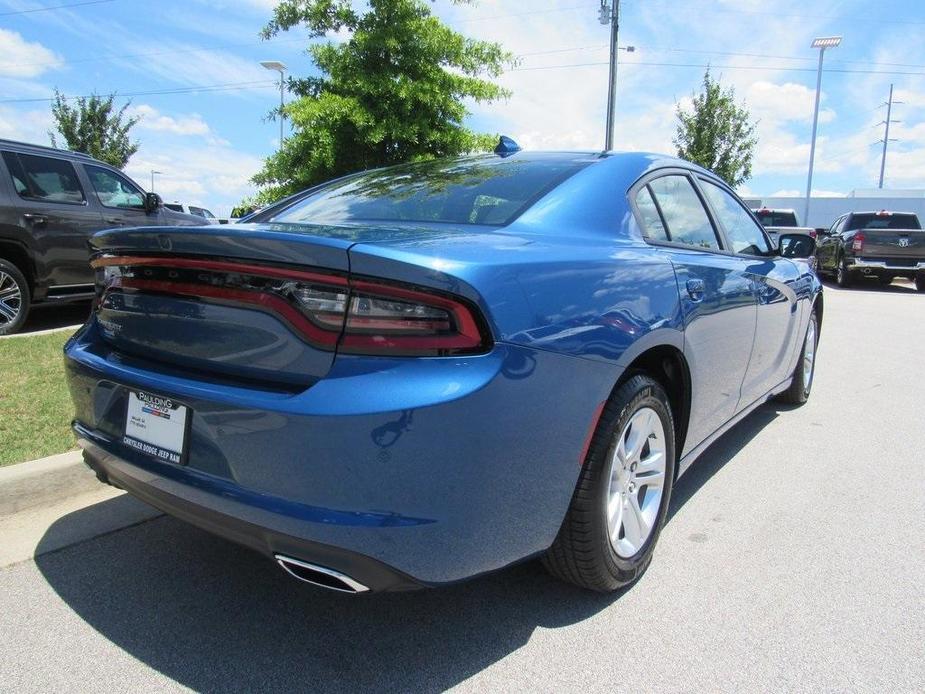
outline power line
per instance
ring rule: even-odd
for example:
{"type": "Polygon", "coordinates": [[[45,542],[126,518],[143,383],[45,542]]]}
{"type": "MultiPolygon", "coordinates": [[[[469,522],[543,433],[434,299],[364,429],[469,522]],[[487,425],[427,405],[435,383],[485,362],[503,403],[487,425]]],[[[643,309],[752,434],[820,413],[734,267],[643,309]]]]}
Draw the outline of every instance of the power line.
{"type": "Polygon", "coordinates": [[[59,9],[66,9],[114,2],[117,0],[86,0],[82,2],[41,7],[23,10],[0,12],[0,17],[19,15],[41,12],[59,9]]]}
{"type": "MultiPolygon", "coordinates": [[[[816,72],[816,68],[766,65],[720,65],[708,63],[679,63],[663,62],[633,61],[623,63],[623,65],[630,66],[709,68],[714,69],[743,70],[771,70],[795,72],[816,72]]],[[[925,76],[925,71],[896,71],[826,68],[824,72],[843,74],[871,74],[925,76]]],[[[610,65],[605,61],[542,66],[513,68],[509,71],[531,71],[610,65]]]]}
{"type": "MultiPolygon", "coordinates": [[[[182,94],[186,93],[224,91],[273,87],[274,89],[278,87],[278,80],[260,80],[256,81],[194,86],[181,88],[116,93],[120,96],[125,97],[157,95],[182,94]]],[[[55,97],[47,98],[6,98],[0,99],[0,103],[37,103],[54,101],[55,97]]],[[[89,98],[94,95],[82,95],[80,96],[67,96],[64,98],[89,98]]]]}
{"type": "Polygon", "coordinates": [[[68,65],[92,62],[111,61],[128,58],[139,58],[163,55],[170,55],[217,51],[229,48],[264,45],[272,45],[282,43],[298,43],[307,41],[304,37],[289,39],[276,39],[269,41],[249,42],[218,44],[208,47],[172,50],[162,50],[136,53],[107,55],[59,61],[48,61],[4,63],[0,63],[0,68],[7,68],[48,65],[53,66],[68,65]]]}
{"type": "Polygon", "coordinates": [[[454,23],[467,23],[517,17],[563,12],[574,10],[582,10],[587,9],[587,5],[574,5],[574,6],[551,8],[543,10],[536,10],[514,13],[484,17],[478,17],[458,20],[454,23]]]}

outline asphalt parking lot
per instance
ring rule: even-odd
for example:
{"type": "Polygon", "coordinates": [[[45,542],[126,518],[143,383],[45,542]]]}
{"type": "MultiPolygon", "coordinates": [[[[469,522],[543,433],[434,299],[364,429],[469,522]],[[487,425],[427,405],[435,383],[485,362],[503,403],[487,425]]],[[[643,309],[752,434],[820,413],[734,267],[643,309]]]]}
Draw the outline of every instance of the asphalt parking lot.
{"type": "MultiPolygon", "coordinates": [[[[264,558],[163,516],[0,570],[0,691],[98,690],[317,691],[514,691],[865,690],[922,691],[925,687],[925,501],[923,397],[925,390],[925,297],[903,282],[886,289],[871,286],[847,291],[828,286],[815,387],[810,403],[798,410],[767,404],[715,444],[677,485],[668,522],[650,570],[636,585],[614,597],[582,592],[547,577],[537,563],[529,563],[452,588],[417,593],[352,597],[328,593],[294,582],[264,558]]],[[[46,532],[49,547],[57,535],[133,501],[120,496],[64,515],[46,532]]]]}

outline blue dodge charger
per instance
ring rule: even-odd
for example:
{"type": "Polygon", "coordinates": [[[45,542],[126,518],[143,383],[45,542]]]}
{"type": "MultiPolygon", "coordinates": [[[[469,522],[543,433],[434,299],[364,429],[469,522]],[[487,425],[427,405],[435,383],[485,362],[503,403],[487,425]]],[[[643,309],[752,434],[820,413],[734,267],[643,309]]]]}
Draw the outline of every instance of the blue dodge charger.
{"type": "Polygon", "coordinates": [[[505,142],[495,154],[413,164],[350,175],[285,199],[240,225],[198,228],[113,229],[91,238],[98,293],[91,318],[65,346],[67,374],[76,413],[73,425],[87,462],[100,478],[181,519],[262,552],[300,580],[345,592],[402,590],[455,582],[538,556],[555,576],[593,590],[612,591],[638,578],[651,560],[675,481],[714,439],[770,397],[803,403],[810,393],[823,310],[821,285],[791,238],[775,248],[749,210],[716,175],[676,158],[636,153],[526,153],[505,142]]]}

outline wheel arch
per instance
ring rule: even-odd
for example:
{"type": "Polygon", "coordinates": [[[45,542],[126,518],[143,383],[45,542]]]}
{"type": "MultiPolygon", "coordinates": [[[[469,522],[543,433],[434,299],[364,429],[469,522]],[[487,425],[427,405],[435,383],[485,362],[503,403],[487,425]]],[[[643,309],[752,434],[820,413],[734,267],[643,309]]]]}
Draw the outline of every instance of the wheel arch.
{"type": "Polygon", "coordinates": [[[0,238],[0,257],[10,262],[17,267],[24,276],[29,286],[30,292],[34,293],[35,289],[35,269],[30,255],[28,251],[23,245],[16,241],[0,238]]]}
{"type": "Polygon", "coordinates": [[[635,375],[642,373],[656,380],[663,388],[668,396],[675,425],[675,439],[676,455],[680,460],[687,434],[690,416],[692,387],[690,369],[682,351],[677,346],[670,344],[659,344],[648,348],[636,356],[625,369],[613,389],[613,393],[624,383],[635,375]]]}

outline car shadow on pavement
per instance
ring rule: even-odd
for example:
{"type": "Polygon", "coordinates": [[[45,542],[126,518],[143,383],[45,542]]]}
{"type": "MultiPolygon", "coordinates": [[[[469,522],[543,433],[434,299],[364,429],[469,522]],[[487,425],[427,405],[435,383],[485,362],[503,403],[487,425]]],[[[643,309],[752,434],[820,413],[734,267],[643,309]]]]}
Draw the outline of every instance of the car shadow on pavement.
{"type": "Polygon", "coordinates": [[[88,300],[74,303],[58,304],[50,303],[37,305],[32,308],[25,322],[19,332],[23,334],[84,324],[90,314],[91,304],[88,300]]]}
{"type": "MultiPolygon", "coordinates": [[[[611,596],[576,589],[547,575],[536,560],[463,583],[435,590],[362,596],[340,595],[294,581],[265,557],[165,515],[83,543],[42,555],[44,538],[34,560],[48,583],[71,609],[104,637],[141,662],[177,682],[198,691],[274,691],[304,689],[315,691],[442,691],[474,675],[525,645],[537,628],[552,629],[580,622],[617,603],[632,587],[611,596]]],[[[780,406],[764,406],[717,441],[676,485],[668,519],[754,436],[777,416],[780,406]]],[[[128,500],[119,497],[62,517],[46,534],[49,550],[54,539],[89,514],[105,514],[128,500]]]]}
{"type": "Polygon", "coordinates": [[[890,285],[881,285],[875,280],[860,278],[856,279],[849,288],[840,288],[831,277],[821,276],[821,279],[827,291],[844,292],[852,292],[888,294],[918,294],[915,285],[912,281],[902,279],[894,280],[890,285]]]}

